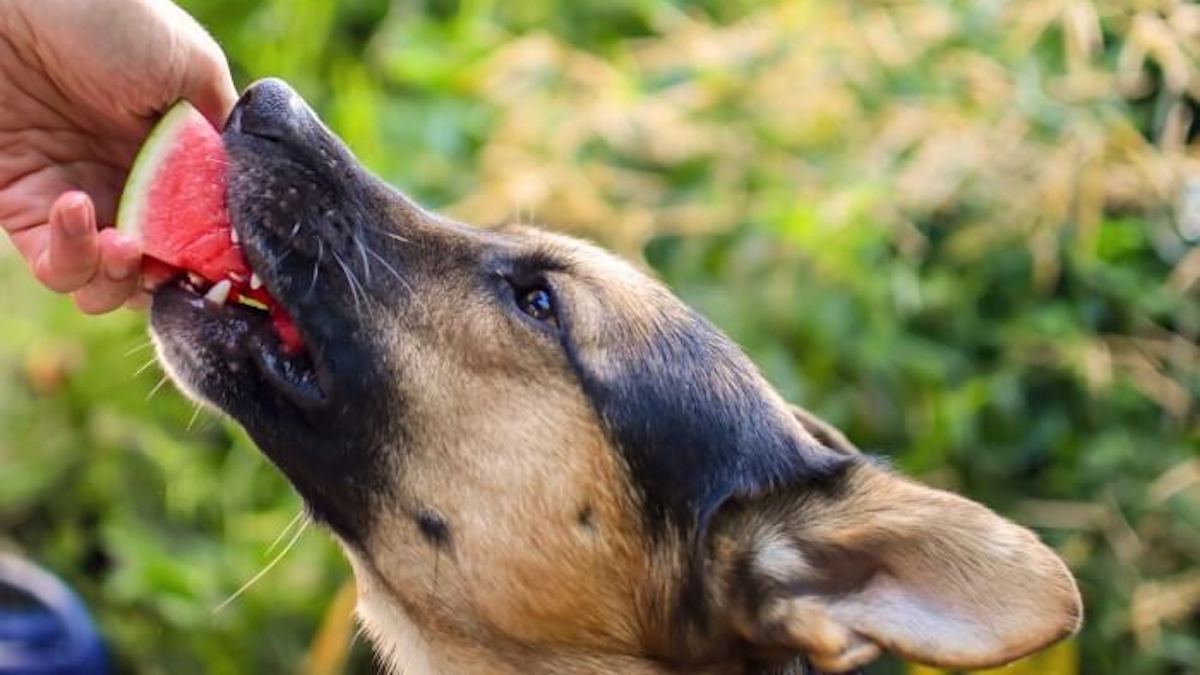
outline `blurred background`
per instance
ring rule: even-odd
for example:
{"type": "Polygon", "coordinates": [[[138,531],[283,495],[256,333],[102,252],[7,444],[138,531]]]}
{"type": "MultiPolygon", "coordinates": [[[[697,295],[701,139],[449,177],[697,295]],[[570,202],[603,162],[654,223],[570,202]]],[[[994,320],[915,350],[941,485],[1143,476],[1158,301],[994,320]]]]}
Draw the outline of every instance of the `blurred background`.
{"type": "MultiPolygon", "coordinates": [[[[977,499],[1038,530],[1069,561],[1085,593],[1088,615],[1082,636],[1035,672],[1106,674],[1200,673],[1200,148],[1200,6],[1173,0],[931,0],[900,2],[728,0],[185,0],[226,49],[241,85],[271,74],[291,81],[367,164],[427,205],[479,224],[519,218],[592,238],[645,263],[743,345],[786,396],[834,422],[862,447],[888,455],[902,470],[977,499]]],[[[234,425],[195,409],[163,381],[144,338],[144,316],[128,312],[92,319],[38,288],[5,245],[0,259],[0,546],[39,561],[74,583],[94,610],[123,673],[372,673],[368,649],[358,643],[345,662],[347,567],[327,537],[312,527],[241,597],[217,608],[290,542],[301,504],[234,425]]],[[[904,672],[895,662],[872,672],[904,672]]]]}

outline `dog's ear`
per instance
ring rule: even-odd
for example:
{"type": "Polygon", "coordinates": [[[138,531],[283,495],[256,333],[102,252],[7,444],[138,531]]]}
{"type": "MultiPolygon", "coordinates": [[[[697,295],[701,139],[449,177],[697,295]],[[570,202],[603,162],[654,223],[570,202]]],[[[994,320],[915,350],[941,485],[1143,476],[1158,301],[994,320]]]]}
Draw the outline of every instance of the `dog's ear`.
{"type": "Polygon", "coordinates": [[[1080,625],[1082,605],[1074,580],[1061,559],[1029,531],[964,498],[907,481],[865,461],[856,462],[834,485],[775,490],[759,497],[727,502],[715,518],[709,544],[711,579],[727,624],[745,641],[766,654],[803,652],[816,667],[837,673],[867,663],[885,649],[912,661],[952,668],[988,667],[1012,661],[1072,634],[1080,625]]]}
{"type": "Polygon", "coordinates": [[[843,454],[854,455],[861,454],[860,450],[838,429],[806,409],[792,404],[791,410],[794,417],[819,443],[825,447],[843,454]]]}

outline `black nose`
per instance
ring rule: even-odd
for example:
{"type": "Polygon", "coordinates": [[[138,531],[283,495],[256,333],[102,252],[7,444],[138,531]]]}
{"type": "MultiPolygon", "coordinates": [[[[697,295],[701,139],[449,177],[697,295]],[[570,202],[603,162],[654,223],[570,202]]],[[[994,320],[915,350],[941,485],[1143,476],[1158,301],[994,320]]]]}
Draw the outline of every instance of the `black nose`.
{"type": "Polygon", "coordinates": [[[302,98],[284,81],[274,78],[268,78],[256,82],[246,89],[231,113],[226,126],[228,130],[280,141],[301,140],[315,123],[315,115],[302,98]]]}

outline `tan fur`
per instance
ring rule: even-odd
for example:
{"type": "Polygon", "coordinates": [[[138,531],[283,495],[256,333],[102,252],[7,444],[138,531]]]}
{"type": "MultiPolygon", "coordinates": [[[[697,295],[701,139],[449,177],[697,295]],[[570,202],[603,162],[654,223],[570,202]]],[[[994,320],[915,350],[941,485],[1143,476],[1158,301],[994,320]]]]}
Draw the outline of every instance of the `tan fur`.
{"type": "MultiPolygon", "coordinates": [[[[408,413],[414,449],[397,470],[397,512],[382,519],[366,546],[370,553],[368,597],[391,593],[412,621],[434,635],[428,642],[519,654],[528,649],[636,653],[644,628],[640,601],[648,592],[649,555],[633,501],[618,458],[601,435],[599,425],[561,359],[512,359],[530,348],[527,337],[496,321],[470,321],[471,307],[451,302],[447,311],[461,312],[453,331],[429,330],[422,339],[396,342],[396,353],[414,379],[408,413]],[[451,526],[451,543],[445,551],[432,547],[418,531],[412,515],[422,508],[436,510],[451,526]]],[[[514,656],[514,667],[525,659],[514,656]]]]}
{"type": "MultiPolygon", "coordinates": [[[[469,296],[441,311],[457,311],[452,331],[438,331],[436,313],[423,341],[408,333],[394,345],[399,362],[409,365],[412,446],[419,449],[397,466],[397,512],[383,519],[367,546],[371,560],[355,564],[362,586],[364,622],[399,669],[419,674],[427,662],[432,672],[505,673],[670,672],[652,657],[669,650],[669,607],[680,583],[682,551],[655,550],[647,540],[625,470],[560,357],[512,358],[529,352],[528,337],[472,311],[469,296]],[[416,529],[412,511],[431,507],[453,524],[452,543],[446,552],[432,548],[416,529]],[[584,509],[591,515],[589,527],[578,522],[584,509]]],[[[862,468],[845,494],[826,501],[803,493],[784,501],[783,513],[765,512],[775,540],[756,540],[761,572],[778,576],[792,563],[796,578],[823,574],[806,561],[804,546],[862,551],[887,558],[886,566],[901,570],[922,598],[946,600],[946,612],[984,613],[986,621],[1021,623],[1002,629],[1025,634],[987,664],[1024,654],[1073,631],[1079,618],[1069,607],[1079,601],[1060,562],[1031,535],[961,498],[920,487],[873,469],[862,468]],[[1032,585],[1019,568],[1030,569],[1050,586],[1032,585]],[[933,526],[945,531],[931,540],[918,532],[933,526]]],[[[790,638],[787,647],[807,653],[816,665],[833,670],[852,667],[876,658],[882,646],[923,660],[954,665],[983,665],[943,644],[936,633],[923,645],[873,625],[872,612],[886,613],[887,596],[860,602],[782,597],[765,611],[773,616],[742,617],[741,633],[766,620],[790,638]]],[[[571,283],[558,284],[576,314],[575,337],[584,352],[610,312],[650,316],[675,309],[660,302],[662,288],[591,247],[529,231],[524,234],[573,262],[571,283]]],[[[858,452],[839,431],[799,409],[796,418],[817,439],[841,453],[858,452]]],[[[742,672],[737,661],[694,666],[693,671],[742,672]]],[[[950,622],[928,628],[950,630],[950,622]]]]}

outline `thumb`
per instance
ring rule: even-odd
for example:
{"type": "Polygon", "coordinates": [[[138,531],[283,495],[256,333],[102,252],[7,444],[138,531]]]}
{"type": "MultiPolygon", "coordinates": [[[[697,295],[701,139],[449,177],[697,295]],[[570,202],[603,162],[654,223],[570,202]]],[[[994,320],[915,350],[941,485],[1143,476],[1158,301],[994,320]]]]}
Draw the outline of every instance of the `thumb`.
{"type": "Polygon", "coordinates": [[[237,101],[238,95],[225,56],[213,42],[211,48],[199,49],[189,64],[181,96],[192,104],[219,130],[223,128],[229,113],[237,101]]]}
{"type": "Polygon", "coordinates": [[[170,0],[157,0],[153,5],[171,33],[175,35],[175,44],[183,47],[184,75],[179,81],[180,88],[174,99],[182,98],[188,100],[218,129],[222,128],[237,99],[237,94],[225,55],[217,43],[193,17],[170,0]]]}

